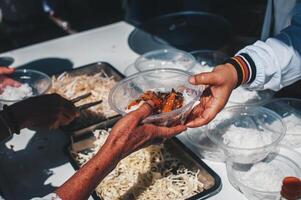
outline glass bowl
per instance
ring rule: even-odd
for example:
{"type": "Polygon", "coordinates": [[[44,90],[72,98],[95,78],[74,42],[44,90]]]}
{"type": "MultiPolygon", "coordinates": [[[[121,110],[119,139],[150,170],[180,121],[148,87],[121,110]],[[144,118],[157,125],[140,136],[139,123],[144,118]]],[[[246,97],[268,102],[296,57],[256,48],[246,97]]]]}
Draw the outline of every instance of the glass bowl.
{"type": "Polygon", "coordinates": [[[185,105],[178,109],[174,110],[170,112],[152,115],[144,119],[143,123],[153,123],[159,125],[168,126],[177,124],[184,123],[188,115],[197,101],[198,101],[204,89],[204,86],[196,86],[192,85],[188,82],[188,78],[191,74],[182,70],[172,69],[160,69],[150,70],[143,72],[138,73],[128,77],[124,79],[115,85],[111,91],[109,95],[109,103],[112,109],[121,115],[125,115],[128,104],[135,99],[141,96],[145,91],[152,90],[166,92],[170,92],[173,88],[177,91],[185,91],[188,97],[185,105]]]}
{"type": "Polygon", "coordinates": [[[163,49],[161,50],[157,50],[148,52],[142,55],[135,61],[135,65],[136,69],[140,72],[148,70],[164,68],[170,68],[179,69],[184,71],[188,71],[192,69],[196,62],[193,56],[187,52],[175,49],[163,49]]]}
{"type": "Polygon", "coordinates": [[[279,98],[277,99],[272,99],[267,102],[263,104],[263,106],[275,112],[279,115],[280,115],[282,119],[286,126],[286,133],[282,141],[281,140],[281,144],[288,146],[291,148],[300,148],[301,146],[301,101],[300,99],[290,98],[279,98]]]}
{"type": "Polygon", "coordinates": [[[267,158],[262,161],[258,163],[252,164],[241,164],[229,162],[226,163],[227,172],[228,178],[230,182],[235,188],[241,192],[250,200],[273,200],[280,199],[280,194],[282,182],[283,179],[288,176],[301,177],[301,154],[291,149],[281,146],[280,145],[278,151],[274,151],[269,154],[267,158]]]}
{"type": "Polygon", "coordinates": [[[220,51],[208,50],[196,50],[198,51],[193,51],[189,53],[196,59],[197,64],[193,67],[191,71],[194,73],[209,72],[211,72],[214,68],[214,67],[223,63],[229,56],[220,51]]]}
{"type": "Polygon", "coordinates": [[[206,126],[201,126],[203,127],[187,129],[184,136],[185,136],[187,141],[196,149],[196,152],[204,158],[211,161],[220,162],[224,162],[225,158],[223,150],[216,144],[210,140],[206,133],[208,131],[208,127],[206,126]]]}
{"type": "Polygon", "coordinates": [[[0,101],[2,105],[10,105],[23,99],[31,96],[35,96],[43,94],[51,87],[51,80],[49,76],[44,73],[35,70],[27,69],[17,69],[14,73],[9,76],[9,77],[22,84],[26,84],[31,88],[32,92],[27,96],[21,99],[15,99],[9,98],[11,99],[6,99],[0,98],[0,101]]]}
{"type": "Polygon", "coordinates": [[[282,139],[284,137],[286,128],[279,115],[269,109],[262,107],[233,106],[226,108],[221,112],[217,116],[208,126],[207,136],[224,151],[226,159],[233,162],[247,164],[254,163],[264,159],[270,152],[275,150],[282,139]]]}

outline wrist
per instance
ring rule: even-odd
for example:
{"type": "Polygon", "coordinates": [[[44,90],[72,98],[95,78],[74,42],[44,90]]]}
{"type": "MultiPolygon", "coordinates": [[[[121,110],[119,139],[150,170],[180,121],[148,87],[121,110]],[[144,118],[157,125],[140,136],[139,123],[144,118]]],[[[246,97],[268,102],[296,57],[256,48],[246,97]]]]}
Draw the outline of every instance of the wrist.
{"type": "Polygon", "coordinates": [[[121,145],[120,141],[110,138],[108,138],[105,143],[101,148],[96,155],[99,159],[100,157],[100,161],[103,162],[103,160],[106,160],[112,164],[112,167],[115,167],[119,161],[123,158],[123,153],[122,155],[123,149],[124,149],[122,143],[121,145]]]}
{"type": "Polygon", "coordinates": [[[235,88],[243,84],[249,84],[254,81],[256,74],[256,68],[254,63],[250,56],[244,53],[241,54],[230,58],[225,61],[225,64],[229,64],[230,66],[236,70],[237,78],[237,82],[235,88]]]}

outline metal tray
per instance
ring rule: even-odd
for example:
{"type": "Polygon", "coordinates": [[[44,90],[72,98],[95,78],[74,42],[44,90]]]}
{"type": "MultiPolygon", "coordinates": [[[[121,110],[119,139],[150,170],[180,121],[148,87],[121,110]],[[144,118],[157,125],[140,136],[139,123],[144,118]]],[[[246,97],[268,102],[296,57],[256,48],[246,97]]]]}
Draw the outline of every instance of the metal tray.
{"type": "MultiPolygon", "coordinates": [[[[118,81],[122,80],[125,76],[122,74],[110,64],[105,62],[95,62],[97,63],[92,63],[69,71],[65,71],[71,76],[77,76],[85,74],[90,75],[103,71],[109,76],[113,76],[116,81],[118,81]]],[[[63,131],[71,134],[80,135],[86,132],[95,128],[96,126],[107,123],[107,121],[114,118],[119,115],[117,115],[109,118],[104,118],[92,120],[88,120],[84,123],[78,123],[77,119],[70,124],[66,126],[61,127],[61,131],[62,129],[63,131]]],[[[59,74],[55,75],[58,76],[59,74]]]]}
{"type": "MultiPolygon", "coordinates": [[[[210,197],[216,194],[221,190],[222,186],[221,180],[219,176],[208,166],[195,154],[183,144],[180,140],[174,137],[165,142],[165,146],[172,155],[177,158],[182,162],[188,167],[190,168],[194,167],[199,169],[202,176],[202,182],[204,182],[206,189],[202,192],[195,195],[186,200],[202,200],[210,197]]],[[[73,145],[82,141],[88,138],[92,135],[92,128],[90,132],[86,132],[86,133],[80,136],[71,136],[71,144],[66,148],[67,152],[70,157],[70,162],[77,171],[80,167],[79,165],[73,156],[71,152],[72,146],[73,145]]],[[[116,118],[112,119],[105,124],[102,124],[94,127],[97,129],[107,129],[112,128],[116,121],[120,118],[116,117],[116,118]]],[[[92,197],[96,200],[100,200],[100,199],[94,190],[92,197]]]]}

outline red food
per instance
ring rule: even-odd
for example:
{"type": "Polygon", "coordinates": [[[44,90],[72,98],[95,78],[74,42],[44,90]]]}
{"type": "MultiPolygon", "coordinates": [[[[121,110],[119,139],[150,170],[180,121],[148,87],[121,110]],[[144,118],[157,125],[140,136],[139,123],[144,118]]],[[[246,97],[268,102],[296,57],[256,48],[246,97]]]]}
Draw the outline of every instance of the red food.
{"type": "Polygon", "coordinates": [[[301,180],[299,178],[295,177],[285,177],[283,181],[282,189],[281,191],[281,195],[285,198],[289,200],[296,200],[300,198],[301,198],[301,180]]]}

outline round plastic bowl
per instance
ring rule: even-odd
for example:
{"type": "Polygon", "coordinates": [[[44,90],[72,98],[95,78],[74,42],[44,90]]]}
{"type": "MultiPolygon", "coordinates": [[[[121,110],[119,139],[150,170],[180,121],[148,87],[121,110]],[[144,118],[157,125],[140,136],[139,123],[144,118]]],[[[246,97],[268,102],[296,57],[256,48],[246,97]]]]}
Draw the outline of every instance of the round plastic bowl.
{"type": "MultiPolygon", "coordinates": [[[[51,80],[49,76],[41,72],[35,70],[27,69],[17,69],[10,77],[15,80],[22,84],[27,84],[32,88],[32,92],[33,92],[32,96],[35,96],[43,94],[51,87],[51,80]]],[[[11,100],[4,99],[0,99],[0,102],[3,104],[9,105],[14,103],[18,101],[20,101],[20,99],[14,99],[16,100],[9,99],[11,100]]]]}
{"type": "Polygon", "coordinates": [[[117,84],[115,86],[111,91],[109,95],[109,103],[112,109],[118,113],[122,115],[126,115],[126,109],[129,103],[133,100],[138,98],[144,92],[150,90],[162,91],[163,92],[171,91],[171,89],[175,89],[177,91],[185,91],[189,97],[189,101],[182,107],[173,111],[149,116],[142,122],[147,123],[155,123],[153,124],[168,126],[183,123],[192,109],[194,104],[198,101],[201,94],[204,88],[203,86],[196,86],[189,84],[188,79],[190,75],[189,73],[181,70],[173,69],[157,69],[138,73],[128,77],[117,84]]]}
{"type": "Polygon", "coordinates": [[[268,109],[261,107],[255,107],[233,106],[225,109],[220,113],[217,116],[208,126],[207,136],[217,145],[224,150],[226,160],[238,163],[254,163],[264,159],[269,153],[275,150],[282,139],[284,137],[286,128],[279,115],[268,109]]]}
{"type": "Polygon", "coordinates": [[[288,176],[301,177],[301,154],[295,151],[285,147],[281,146],[278,151],[274,151],[269,154],[267,158],[260,162],[255,164],[249,164],[249,165],[227,162],[227,170],[228,178],[230,182],[235,188],[241,192],[250,200],[273,200],[280,199],[280,192],[283,178],[288,176]]]}
{"type": "Polygon", "coordinates": [[[279,98],[277,99],[273,99],[266,102],[263,106],[275,112],[282,117],[283,122],[286,124],[286,133],[281,143],[288,146],[292,148],[297,148],[301,147],[301,101],[300,99],[288,98],[279,98]]]}
{"type": "Polygon", "coordinates": [[[214,67],[218,65],[223,63],[228,57],[227,55],[222,52],[218,51],[208,50],[197,50],[189,53],[196,59],[197,64],[193,67],[192,72],[197,73],[204,72],[208,72],[212,71],[214,67]]]}
{"type": "Polygon", "coordinates": [[[189,129],[185,132],[185,136],[188,142],[195,148],[197,153],[201,155],[204,158],[208,160],[219,162],[224,162],[225,158],[223,150],[209,139],[206,133],[208,131],[208,127],[206,126],[201,126],[203,127],[189,129]]]}
{"type": "Polygon", "coordinates": [[[181,70],[188,71],[192,69],[196,62],[193,56],[190,54],[184,51],[173,49],[163,49],[161,50],[157,50],[148,52],[142,55],[135,61],[135,65],[136,69],[140,72],[148,70],[166,68],[180,69],[181,70]]]}

